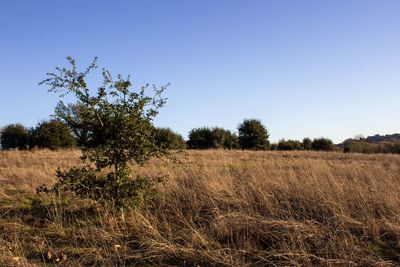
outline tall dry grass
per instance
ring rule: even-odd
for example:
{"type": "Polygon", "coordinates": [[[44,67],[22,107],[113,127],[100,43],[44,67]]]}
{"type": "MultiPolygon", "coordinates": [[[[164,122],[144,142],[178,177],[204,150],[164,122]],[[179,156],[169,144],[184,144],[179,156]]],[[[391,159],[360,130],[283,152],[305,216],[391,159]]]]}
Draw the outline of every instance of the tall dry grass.
{"type": "Polygon", "coordinates": [[[218,151],[187,151],[176,156],[178,161],[154,160],[144,167],[134,167],[136,173],[150,177],[165,175],[166,179],[160,186],[160,192],[143,210],[125,210],[124,218],[110,210],[106,210],[91,202],[70,197],[61,199],[53,195],[35,195],[35,188],[44,183],[50,185],[54,180],[54,171],[58,166],[67,167],[79,164],[79,152],[52,152],[48,151],[20,152],[0,152],[0,266],[50,266],[66,255],[65,266],[120,266],[143,265],[220,266],[395,266],[400,264],[400,156],[304,152],[270,152],[218,151]]]}

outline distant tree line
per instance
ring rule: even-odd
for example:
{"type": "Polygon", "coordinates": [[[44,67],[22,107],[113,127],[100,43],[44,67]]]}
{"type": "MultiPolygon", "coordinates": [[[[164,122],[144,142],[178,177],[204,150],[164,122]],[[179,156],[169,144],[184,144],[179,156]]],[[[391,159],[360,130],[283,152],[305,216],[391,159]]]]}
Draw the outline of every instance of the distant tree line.
{"type": "MultiPolygon", "coordinates": [[[[366,138],[348,139],[343,144],[335,145],[332,140],[325,138],[317,138],[315,139],[305,138],[301,141],[299,140],[283,139],[276,143],[270,143],[269,138],[269,133],[265,126],[258,119],[246,119],[239,124],[237,134],[231,131],[220,127],[200,127],[192,129],[189,133],[187,141],[179,134],[168,128],[161,128],[153,127],[153,134],[155,145],[163,149],[175,150],[190,149],[235,149],[258,150],[292,151],[296,150],[331,151],[343,151],[346,153],[400,153],[400,141],[385,141],[378,143],[370,143],[366,138]]],[[[20,124],[9,124],[2,128],[0,132],[0,143],[2,149],[28,149],[37,148],[58,149],[78,147],[85,145],[96,146],[101,138],[95,138],[95,143],[90,136],[91,130],[87,126],[83,120],[79,120],[79,106],[75,105],[66,106],[60,103],[56,109],[55,118],[47,121],[43,121],[39,123],[34,127],[28,128],[20,124]]]]}
{"type": "Polygon", "coordinates": [[[362,138],[358,139],[353,139],[345,141],[341,146],[342,147],[344,152],[347,153],[364,153],[368,154],[377,153],[393,153],[400,154],[400,141],[397,140],[393,141],[384,141],[377,143],[372,143],[368,142],[366,138],[362,138]]]}
{"type": "MultiPolygon", "coordinates": [[[[42,149],[46,148],[52,150],[70,148],[85,145],[96,147],[102,138],[99,138],[94,141],[89,134],[82,134],[82,132],[76,129],[72,129],[65,123],[58,119],[54,119],[38,123],[36,127],[28,128],[19,123],[6,125],[5,127],[1,128],[0,135],[0,140],[1,148],[5,150],[10,149],[17,149],[24,150],[36,148],[42,149]]],[[[155,128],[154,126],[153,131],[154,141],[157,146],[164,149],[186,149],[186,143],[183,137],[168,128],[155,128]]]]}
{"type": "MultiPolygon", "coordinates": [[[[271,144],[269,140],[269,132],[259,119],[245,119],[238,127],[238,132],[237,134],[221,127],[201,127],[192,129],[189,133],[188,139],[186,142],[183,137],[169,128],[159,128],[153,127],[153,134],[155,145],[163,149],[177,150],[186,149],[237,149],[260,150],[307,150],[330,151],[335,150],[335,146],[331,140],[324,138],[312,139],[306,138],[302,141],[292,140],[282,140],[275,144],[271,144]]],[[[95,131],[89,128],[83,119],[81,119],[79,105],[65,105],[60,102],[55,111],[56,118],[38,123],[36,127],[28,128],[20,124],[11,124],[6,126],[1,129],[0,136],[1,145],[2,149],[28,149],[37,148],[58,149],[84,146],[95,147],[99,145],[102,141],[102,137],[96,136],[94,137],[91,133],[95,131]]]]}

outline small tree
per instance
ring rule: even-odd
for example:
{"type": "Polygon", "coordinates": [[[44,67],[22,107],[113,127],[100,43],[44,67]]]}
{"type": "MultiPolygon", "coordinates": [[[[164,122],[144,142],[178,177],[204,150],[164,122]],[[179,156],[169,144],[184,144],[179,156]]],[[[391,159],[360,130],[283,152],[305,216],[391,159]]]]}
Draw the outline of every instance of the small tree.
{"type": "Polygon", "coordinates": [[[285,140],[283,139],[278,142],[277,147],[276,149],[279,150],[289,151],[290,150],[304,150],[302,142],[295,140],[285,140]]]}
{"type": "Polygon", "coordinates": [[[90,130],[89,125],[86,120],[85,113],[85,106],[78,102],[66,104],[60,100],[55,109],[55,117],[70,128],[76,140],[78,146],[84,146],[88,144],[90,130]]]}
{"type": "Polygon", "coordinates": [[[62,96],[69,94],[74,95],[80,106],[79,114],[88,130],[88,142],[83,145],[82,150],[83,154],[82,159],[87,166],[80,168],[74,168],[64,172],[59,170],[57,174],[58,180],[55,186],[57,190],[65,188],[74,192],[81,196],[102,200],[115,206],[136,205],[143,203],[146,196],[145,192],[151,188],[151,184],[148,180],[139,177],[133,179],[129,165],[132,163],[143,164],[151,158],[163,155],[165,151],[155,144],[152,120],[158,113],[158,109],[165,105],[165,99],[160,96],[166,87],[157,88],[153,86],[154,96],[147,96],[145,92],[148,86],[144,86],[138,92],[131,90],[131,85],[130,77],[124,78],[119,74],[115,81],[108,70],[103,69],[102,73],[103,83],[94,93],[86,82],[87,75],[97,67],[96,59],[83,72],[77,71],[76,62],[69,56],[70,69],[57,67],[57,73],[48,73],[48,78],[40,83],[50,86],[49,91],[58,93],[62,96]],[[90,163],[94,163],[94,169],[90,163]]]}
{"type": "Polygon", "coordinates": [[[242,149],[263,150],[267,150],[270,144],[268,138],[269,138],[269,134],[265,126],[261,122],[260,120],[254,119],[246,119],[238,126],[239,136],[239,143],[242,149]]]}
{"type": "Polygon", "coordinates": [[[178,150],[187,148],[186,147],[186,143],[182,136],[180,134],[176,133],[169,128],[155,128],[154,131],[155,131],[155,135],[156,145],[163,149],[173,149],[178,150]]]}
{"type": "Polygon", "coordinates": [[[72,147],[77,143],[72,135],[70,130],[67,125],[64,124],[57,120],[51,120],[49,121],[44,121],[38,124],[36,128],[31,131],[31,146],[33,147],[35,146],[39,148],[47,148],[51,149],[68,148],[72,147]]]}
{"type": "Polygon", "coordinates": [[[302,144],[304,149],[307,150],[311,150],[312,148],[312,140],[309,138],[304,138],[302,144]]]}
{"type": "Polygon", "coordinates": [[[211,129],[206,127],[201,127],[203,128],[198,128],[192,129],[189,133],[189,139],[187,142],[188,147],[191,149],[208,149],[213,147],[212,136],[212,131],[211,129]]]}
{"type": "Polygon", "coordinates": [[[22,125],[20,124],[9,124],[1,129],[0,134],[1,148],[4,149],[24,149],[28,147],[29,139],[29,133],[27,129],[22,125]]]}
{"type": "Polygon", "coordinates": [[[313,140],[311,146],[313,150],[322,151],[333,151],[335,148],[333,141],[327,138],[318,138],[313,140]]]}
{"type": "Polygon", "coordinates": [[[216,149],[220,148],[229,149],[237,148],[238,146],[238,141],[237,136],[230,131],[219,127],[213,127],[211,131],[211,140],[212,148],[216,148],[216,149]]]}

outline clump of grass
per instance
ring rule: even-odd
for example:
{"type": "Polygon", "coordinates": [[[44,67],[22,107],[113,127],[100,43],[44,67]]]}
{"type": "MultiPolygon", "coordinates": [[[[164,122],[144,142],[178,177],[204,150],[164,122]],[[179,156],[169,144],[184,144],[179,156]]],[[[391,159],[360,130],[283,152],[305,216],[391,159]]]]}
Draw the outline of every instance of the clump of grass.
{"type": "Polygon", "coordinates": [[[81,199],[71,195],[60,198],[52,194],[36,194],[35,187],[54,182],[54,171],[61,162],[66,168],[77,164],[79,152],[61,152],[37,151],[32,153],[20,152],[0,152],[0,265],[31,266],[48,266],[59,264],[46,258],[47,253],[67,256],[64,266],[120,266],[141,265],[232,266],[255,265],[301,266],[362,265],[397,266],[400,261],[400,155],[370,155],[306,152],[260,152],[215,150],[211,151],[190,151],[177,155],[179,161],[153,160],[146,167],[133,167],[138,175],[151,177],[163,173],[168,177],[159,190],[158,196],[141,209],[126,209],[124,219],[117,213],[91,200],[81,199]]]}

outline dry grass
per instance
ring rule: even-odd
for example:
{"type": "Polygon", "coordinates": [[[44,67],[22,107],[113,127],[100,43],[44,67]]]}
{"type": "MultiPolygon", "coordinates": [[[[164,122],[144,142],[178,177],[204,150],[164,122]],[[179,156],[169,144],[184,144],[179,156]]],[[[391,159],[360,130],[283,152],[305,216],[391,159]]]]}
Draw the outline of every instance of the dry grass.
{"type": "Polygon", "coordinates": [[[337,266],[395,266],[400,264],[400,156],[302,152],[187,151],[177,156],[180,162],[155,160],[143,168],[136,167],[136,173],[148,176],[167,175],[166,181],[160,188],[160,193],[143,211],[127,210],[124,219],[110,211],[97,207],[95,203],[76,199],[72,197],[60,199],[50,194],[36,196],[35,189],[39,184],[52,184],[57,166],[67,167],[79,164],[79,152],[52,152],[48,151],[22,152],[0,152],[0,266],[50,266],[66,255],[67,259],[62,266],[129,266],[133,265],[226,266],[337,266]],[[52,253],[50,261],[46,252],[52,253]]]}

